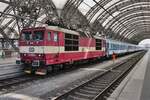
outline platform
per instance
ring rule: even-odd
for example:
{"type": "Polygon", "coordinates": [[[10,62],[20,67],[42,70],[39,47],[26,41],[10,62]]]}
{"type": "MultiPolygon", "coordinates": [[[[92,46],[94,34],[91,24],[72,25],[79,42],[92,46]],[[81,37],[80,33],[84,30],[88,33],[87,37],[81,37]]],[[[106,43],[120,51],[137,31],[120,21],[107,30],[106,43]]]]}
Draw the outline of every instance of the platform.
{"type": "Polygon", "coordinates": [[[16,64],[16,60],[17,56],[14,56],[12,57],[0,58],[0,80],[4,79],[9,78],[15,77],[20,75],[23,74],[22,69],[19,65],[16,64]]]}
{"type": "Polygon", "coordinates": [[[0,66],[6,64],[15,64],[15,63],[17,56],[12,56],[14,57],[11,57],[7,58],[9,57],[5,58],[0,58],[0,66]]]}
{"type": "Polygon", "coordinates": [[[137,63],[135,67],[130,73],[117,88],[107,100],[150,100],[150,85],[149,87],[150,81],[150,66],[149,68],[150,62],[150,51],[148,51],[144,57],[137,63]]]}

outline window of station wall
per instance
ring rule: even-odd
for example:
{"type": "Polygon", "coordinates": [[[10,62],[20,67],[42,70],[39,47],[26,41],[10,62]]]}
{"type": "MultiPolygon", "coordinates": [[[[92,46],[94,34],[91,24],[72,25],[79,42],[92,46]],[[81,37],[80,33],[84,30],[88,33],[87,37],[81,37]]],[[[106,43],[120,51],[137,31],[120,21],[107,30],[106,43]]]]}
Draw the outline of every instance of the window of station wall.
{"type": "Polygon", "coordinates": [[[74,35],[66,33],[65,34],[65,51],[78,51],[79,49],[79,36],[78,35],[74,35]]]}
{"type": "Polygon", "coordinates": [[[102,48],[102,40],[98,39],[96,39],[96,50],[101,50],[102,48]]]}

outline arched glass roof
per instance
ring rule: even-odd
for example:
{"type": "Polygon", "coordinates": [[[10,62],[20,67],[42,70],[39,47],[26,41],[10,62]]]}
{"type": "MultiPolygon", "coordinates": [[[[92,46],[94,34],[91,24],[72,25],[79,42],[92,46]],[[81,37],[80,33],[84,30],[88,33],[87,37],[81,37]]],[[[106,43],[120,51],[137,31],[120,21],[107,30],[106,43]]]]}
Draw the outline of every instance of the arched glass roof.
{"type": "Polygon", "coordinates": [[[148,37],[150,37],[150,2],[149,0],[1,0],[0,3],[0,24],[1,22],[0,30],[2,35],[0,36],[4,37],[13,38],[18,37],[19,31],[24,27],[29,27],[42,26],[46,25],[44,23],[48,20],[53,23],[58,23],[67,27],[82,31],[88,36],[93,35],[99,34],[100,36],[104,36],[106,37],[128,42],[137,43],[142,40],[148,37]]]}

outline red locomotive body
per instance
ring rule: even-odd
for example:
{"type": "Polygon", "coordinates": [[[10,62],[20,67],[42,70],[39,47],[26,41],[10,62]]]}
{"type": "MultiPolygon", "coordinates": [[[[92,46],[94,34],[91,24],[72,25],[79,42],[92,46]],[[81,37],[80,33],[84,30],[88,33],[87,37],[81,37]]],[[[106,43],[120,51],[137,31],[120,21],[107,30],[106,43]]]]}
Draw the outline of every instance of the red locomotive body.
{"type": "Polygon", "coordinates": [[[102,57],[106,56],[106,41],[105,39],[95,38],[89,38],[81,36],[80,35],[78,32],[73,31],[55,26],[48,26],[46,27],[30,28],[22,30],[19,42],[20,56],[22,65],[23,65],[28,73],[32,70],[37,74],[44,74],[48,71],[47,70],[53,68],[51,67],[55,67],[54,65],[70,63],[72,63],[80,61],[89,59],[93,59],[102,57]]]}

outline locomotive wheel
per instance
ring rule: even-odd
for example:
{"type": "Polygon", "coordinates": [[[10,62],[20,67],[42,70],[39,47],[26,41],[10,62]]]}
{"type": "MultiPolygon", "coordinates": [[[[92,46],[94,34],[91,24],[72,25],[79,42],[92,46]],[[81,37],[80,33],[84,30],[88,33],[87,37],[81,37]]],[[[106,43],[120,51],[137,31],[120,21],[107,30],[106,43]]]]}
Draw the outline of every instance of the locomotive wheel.
{"type": "Polygon", "coordinates": [[[63,69],[63,64],[60,64],[60,68],[63,69]]]}
{"type": "Polygon", "coordinates": [[[25,73],[30,74],[34,74],[35,72],[36,71],[32,68],[25,68],[24,71],[25,73]]]}
{"type": "Polygon", "coordinates": [[[52,66],[47,66],[47,70],[48,72],[52,72],[53,69],[52,66]]]}
{"type": "Polygon", "coordinates": [[[52,71],[55,71],[53,72],[58,71],[59,71],[60,67],[58,65],[54,65],[53,67],[52,65],[52,71]]]}

